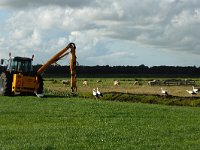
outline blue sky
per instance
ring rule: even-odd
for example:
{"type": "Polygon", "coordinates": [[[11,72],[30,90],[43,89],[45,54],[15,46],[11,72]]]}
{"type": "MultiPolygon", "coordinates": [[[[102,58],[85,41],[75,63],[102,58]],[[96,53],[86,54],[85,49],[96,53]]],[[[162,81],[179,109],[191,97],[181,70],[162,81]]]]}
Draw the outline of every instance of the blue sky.
{"type": "MultiPolygon", "coordinates": [[[[80,65],[138,65],[143,64],[149,66],[169,65],[172,66],[199,66],[200,48],[200,32],[199,28],[200,24],[200,1],[196,0],[127,0],[126,3],[120,0],[113,1],[111,0],[96,1],[90,0],[59,0],[55,1],[51,0],[0,0],[0,58],[7,58],[10,51],[15,56],[22,56],[31,57],[33,53],[35,55],[34,64],[42,64],[64,47],[70,42],[74,42],[77,47],[77,57],[80,65]]],[[[62,60],[59,64],[67,65],[70,60],[62,60]]]]}

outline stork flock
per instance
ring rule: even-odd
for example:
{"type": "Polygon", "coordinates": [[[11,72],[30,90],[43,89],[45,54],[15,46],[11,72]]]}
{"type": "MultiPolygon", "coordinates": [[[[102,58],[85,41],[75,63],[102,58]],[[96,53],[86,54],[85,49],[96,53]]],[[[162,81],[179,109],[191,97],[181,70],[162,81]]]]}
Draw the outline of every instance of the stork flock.
{"type": "MultiPolygon", "coordinates": [[[[191,95],[197,95],[199,91],[199,89],[194,87],[195,86],[192,86],[192,90],[187,90],[185,91],[191,95]]],[[[162,87],[161,90],[162,95],[167,96],[168,96],[168,93],[166,89],[165,91],[162,87]]]]}
{"type": "Polygon", "coordinates": [[[93,96],[97,99],[104,96],[103,95],[99,90],[97,86],[96,90],[94,87],[93,92],[93,96]]]}
{"type": "MultiPolygon", "coordinates": [[[[98,98],[103,97],[103,95],[99,90],[97,86],[96,90],[94,87],[93,91],[93,95],[96,99],[100,99],[98,98]]],[[[198,88],[194,88],[196,87],[192,86],[192,90],[186,90],[186,92],[187,92],[191,95],[197,95],[200,89],[198,88]]],[[[169,94],[167,90],[162,88],[161,86],[161,94],[164,96],[168,96],[169,94]]]]}

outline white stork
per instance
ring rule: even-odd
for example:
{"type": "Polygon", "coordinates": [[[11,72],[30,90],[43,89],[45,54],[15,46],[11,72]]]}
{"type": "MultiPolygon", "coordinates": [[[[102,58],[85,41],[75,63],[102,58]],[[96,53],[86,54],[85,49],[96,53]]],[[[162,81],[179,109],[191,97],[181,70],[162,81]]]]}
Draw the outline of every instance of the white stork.
{"type": "Polygon", "coordinates": [[[97,93],[95,89],[93,89],[93,95],[97,100],[99,97],[99,95],[97,93]]]}
{"type": "Polygon", "coordinates": [[[161,90],[162,95],[167,96],[168,96],[168,93],[165,89],[164,91],[162,87],[161,90]]]}
{"type": "Polygon", "coordinates": [[[102,97],[103,97],[103,95],[99,90],[97,86],[97,94],[102,97]]]}
{"type": "Polygon", "coordinates": [[[192,86],[192,87],[194,92],[197,93],[198,93],[199,89],[193,87],[195,86],[192,86]]]}

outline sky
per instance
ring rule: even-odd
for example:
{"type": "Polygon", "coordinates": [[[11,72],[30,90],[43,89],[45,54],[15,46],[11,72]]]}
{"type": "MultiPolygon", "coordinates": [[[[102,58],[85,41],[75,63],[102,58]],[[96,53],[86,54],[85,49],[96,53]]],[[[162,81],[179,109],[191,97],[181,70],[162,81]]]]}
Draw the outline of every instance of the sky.
{"type": "MultiPolygon", "coordinates": [[[[62,49],[67,46],[69,42],[73,42],[77,45],[76,54],[79,65],[87,65],[91,66],[100,65],[120,66],[124,65],[135,66],[143,64],[147,66],[158,66],[162,65],[175,66],[200,66],[200,10],[200,0],[125,0],[100,0],[102,1],[94,0],[0,0],[0,58],[8,58],[9,51],[14,56],[18,56],[31,57],[34,53],[34,64],[42,64],[62,49]]],[[[59,62],[62,65],[69,65],[69,57],[59,62]]]]}

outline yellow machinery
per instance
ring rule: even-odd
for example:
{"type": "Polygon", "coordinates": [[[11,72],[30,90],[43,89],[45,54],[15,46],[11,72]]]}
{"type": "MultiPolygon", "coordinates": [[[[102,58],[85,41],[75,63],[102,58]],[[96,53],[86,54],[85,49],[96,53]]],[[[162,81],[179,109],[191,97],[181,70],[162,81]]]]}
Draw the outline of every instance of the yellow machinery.
{"type": "MultiPolygon", "coordinates": [[[[18,57],[12,57],[12,59],[10,54],[10,60],[9,58],[8,63],[7,70],[1,74],[0,79],[0,91],[1,95],[8,96],[14,95],[14,93],[18,93],[18,92],[29,95],[33,93],[38,94],[42,94],[43,92],[43,80],[41,76],[41,75],[48,66],[54,63],[55,63],[62,58],[67,55],[71,52],[70,64],[71,82],[71,86],[72,94],[73,94],[77,91],[76,80],[76,57],[75,53],[76,47],[74,43],[69,43],[67,46],[55,55],[35,72],[33,70],[32,64],[33,56],[32,58],[18,57]],[[68,49],[71,49],[71,51],[67,53],[68,49]]],[[[3,64],[5,60],[3,58],[0,63],[3,64]]]]}

